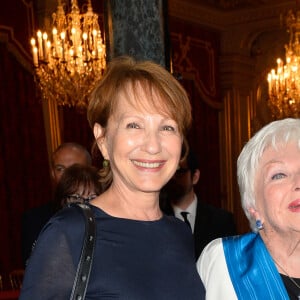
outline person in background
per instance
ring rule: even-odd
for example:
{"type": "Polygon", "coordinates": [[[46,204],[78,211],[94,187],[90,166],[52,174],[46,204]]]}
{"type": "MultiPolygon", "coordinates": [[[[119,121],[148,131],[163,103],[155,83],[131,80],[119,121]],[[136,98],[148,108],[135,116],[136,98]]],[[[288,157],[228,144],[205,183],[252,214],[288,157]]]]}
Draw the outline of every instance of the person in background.
{"type": "Polygon", "coordinates": [[[163,188],[160,195],[160,201],[162,210],[168,215],[172,215],[184,221],[190,226],[194,236],[195,252],[195,258],[197,260],[201,252],[206,245],[215,238],[237,234],[233,214],[227,211],[205,203],[198,198],[194,189],[200,178],[200,170],[198,161],[193,151],[189,150],[186,159],[180,162],[179,167],[172,178],[163,188]]]}
{"type": "Polygon", "coordinates": [[[221,299],[287,299],[300,299],[300,119],[293,119],[289,118],[269,123],[253,136],[244,147],[237,161],[237,173],[242,205],[253,232],[238,236],[214,240],[204,249],[197,263],[198,270],[205,286],[208,300],[221,299]]]}
{"type": "MultiPolygon", "coordinates": [[[[23,263],[26,267],[26,263],[31,253],[34,244],[42,228],[48,221],[61,207],[54,200],[52,194],[49,201],[41,205],[28,210],[23,213],[21,223],[21,242],[23,263]]],[[[92,163],[92,159],[91,156],[85,147],[76,143],[71,142],[62,144],[52,153],[51,170],[51,174],[53,189],[54,190],[66,168],[67,168],[74,164],[88,165],[89,167],[92,163]]]]}
{"type": "MultiPolygon", "coordinates": [[[[181,158],[181,150],[188,129],[191,123],[191,108],[186,92],[176,79],[161,66],[149,61],[137,61],[128,57],[118,57],[110,62],[103,77],[92,93],[88,109],[88,120],[104,160],[101,178],[106,190],[90,202],[90,206],[95,216],[97,233],[92,268],[86,292],[85,299],[105,299],[109,298],[139,300],[204,299],[204,289],[195,265],[192,234],[185,224],[176,218],[163,215],[159,206],[159,191],[174,174],[181,158]]],[[[70,207],[61,211],[49,221],[38,240],[26,269],[20,299],[69,299],[71,292],[81,251],[85,228],[84,220],[76,207],[70,207]]]]}
{"type": "Polygon", "coordinates": [[[74,164],[66,169],[57,184],[54,195],[54,202],[58,204],[62,207],[70,204],[75,202],[80,203],[88,202],[93,199],[97,197],[102,191],[102,187],[100,181],[100,176],[96,168],[88,165],[74,164]]]}
{"type": "Polygon", "coordinates": [[[69,143],[64,143],[57,147],[57,149],[53,152],[52,157],[51,174],[55,188],[66,168],[70,167],[74,164],[79,164],[88,166],[92,166],[92,158],[90,154],[85,147],[77,143],[71,142],[67,142],[69,143]]]}

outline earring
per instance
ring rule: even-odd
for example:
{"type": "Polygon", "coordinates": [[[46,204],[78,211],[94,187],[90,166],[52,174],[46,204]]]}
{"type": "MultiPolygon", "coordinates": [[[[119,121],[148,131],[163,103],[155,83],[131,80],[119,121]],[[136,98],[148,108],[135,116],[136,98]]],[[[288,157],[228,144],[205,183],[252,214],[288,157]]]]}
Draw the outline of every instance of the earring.
{"type": "Polygon", "coordinates": [[[109,160],[105,159],[103,161],[103,168],[108,168],[110,163],[109,160]]]}
{"type": "Polygon", "coordinates": [[[256,220],[256,227],[258,230],[258,231],[263,229],[263,222],[262,224],[261,220],[257,219],[259,220],[256,220]]]}

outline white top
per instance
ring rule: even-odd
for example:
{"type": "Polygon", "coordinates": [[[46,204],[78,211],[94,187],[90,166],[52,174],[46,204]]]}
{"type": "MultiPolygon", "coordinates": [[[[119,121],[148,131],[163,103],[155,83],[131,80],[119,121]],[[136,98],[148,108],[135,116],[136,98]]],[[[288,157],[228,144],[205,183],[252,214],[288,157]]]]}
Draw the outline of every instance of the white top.
{"type": "Polygon", "coordinates": [[[181,214],[182,211],[188,212],[187,218],[189,222],[191,225],[192,232],[194,232],[195,223],[197,206],[197,197],[198,196],[194,195],[194,198],[191,204],[184,210],[183,210],[177,206],[173,206],[174,216],[184,221],[183,217],[181,214]]]}
{"type": "Polygon", "coordinates": [[[236,300],[238,299],[231,281],[228,271],[223,249],[222,238],[218,238],[209,243],[204,249],[199,258],[197,262],[197,269],[200,276],[202,280],[206,290],[206,300],[236,300]]]}

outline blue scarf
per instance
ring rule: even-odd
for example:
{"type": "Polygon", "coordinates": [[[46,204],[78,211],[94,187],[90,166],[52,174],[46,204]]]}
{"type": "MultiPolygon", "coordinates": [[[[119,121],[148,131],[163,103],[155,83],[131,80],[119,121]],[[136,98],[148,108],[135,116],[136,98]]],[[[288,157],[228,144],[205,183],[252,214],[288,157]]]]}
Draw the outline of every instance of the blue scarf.
{"type": "Polygon", "coordinates": [[[223,238],[223,245],[225,257],[230,277],[237,295],[238,299],[265,300],[290,300],[279,273],[276,268],[274,263],[259,234],[253,233],[249,233],[244,235],[225,238],[223,238]]]}

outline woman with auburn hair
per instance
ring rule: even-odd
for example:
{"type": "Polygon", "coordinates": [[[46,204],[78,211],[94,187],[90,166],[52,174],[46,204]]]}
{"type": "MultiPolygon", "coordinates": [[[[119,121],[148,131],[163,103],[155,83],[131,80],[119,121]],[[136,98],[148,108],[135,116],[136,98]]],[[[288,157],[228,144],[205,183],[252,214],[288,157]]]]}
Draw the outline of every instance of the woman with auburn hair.
{"type": "MultiPolygon", "coordinates": [[[[159,194],[161,189],[175,173],[181,158],[181,151],[187,131],[191,124],[191,108],[186,92],[173,76],[162,67],[152,62],[144,61],[136,61],[127,57],[120,57],[113,60],[109,65],[104,76],[92,93],[88,109],[88,119],[94,134],[96,144],[104,159],[101,175],[105,191],[89,203],[95,217],[97,234],[92,268],[86,292],[86,299],[173,299],[204,299],[205,292],[194,262],[193,241],[192,234],[185,223],[175,218],[163,215],[159,206],[159,194]]],[[[70,296],[81,249],[84,232],[84,225],[78,211],[72,207],[63,211],[52,219],[41,235],[27,267],[20,299],[66,299],[70,296]]]]}

